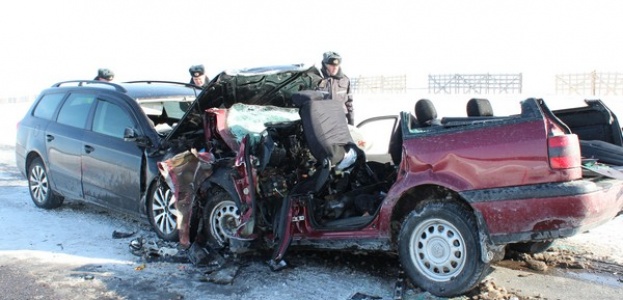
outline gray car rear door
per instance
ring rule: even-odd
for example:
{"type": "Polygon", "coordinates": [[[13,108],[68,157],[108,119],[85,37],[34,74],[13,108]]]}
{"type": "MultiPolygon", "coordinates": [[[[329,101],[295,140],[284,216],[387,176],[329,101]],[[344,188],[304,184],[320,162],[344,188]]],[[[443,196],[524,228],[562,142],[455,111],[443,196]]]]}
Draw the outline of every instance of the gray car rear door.
{"type": "Polygon", "coordinates": [[[63,103],[57,115],[56,122],[52,122],[47,126],[45,134],[46,142],[46,148],[48,159],[48,169],[58,191],[67,196],[82,199],[83,195],[81,180],[82,172],[81,165],[82,139],[86,124],[87,119],[96,95],[83,92],[72,92],[63,103]]]}

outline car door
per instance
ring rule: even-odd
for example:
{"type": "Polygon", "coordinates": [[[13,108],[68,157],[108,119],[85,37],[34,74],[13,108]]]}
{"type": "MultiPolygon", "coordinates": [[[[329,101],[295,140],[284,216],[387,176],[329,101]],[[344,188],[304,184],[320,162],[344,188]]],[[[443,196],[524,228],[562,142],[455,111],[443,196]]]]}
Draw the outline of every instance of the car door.
{"type": "Polygon", "coordinates": [[[82,148],[82,181],[85,197],[88,200],[107,207],[137,212],[139,205],[141,186],[143,155],[143,149],[138,146],[136,142],[124,141],[123,137],[125,128],[133,128],[140,134],[141,130],[133,110],[122,99],[118,99],[111,96],[97,98],[90,129],[84,133],[82,148]]]}
{"type": "Polygon", "coordinates": [[[62,194],[71,198],[83,199],[83,193],[81,181],[82,173],[81,166],[82,140],[86,125],[86,122],[95,99],[95,95],[83,92],[71,92],[63,103],[56,117],[56,122],[51,122],[47,127],[45,131],[46,149],[48,160],[48,170],[52,179],[56,189],[62,194]]]}

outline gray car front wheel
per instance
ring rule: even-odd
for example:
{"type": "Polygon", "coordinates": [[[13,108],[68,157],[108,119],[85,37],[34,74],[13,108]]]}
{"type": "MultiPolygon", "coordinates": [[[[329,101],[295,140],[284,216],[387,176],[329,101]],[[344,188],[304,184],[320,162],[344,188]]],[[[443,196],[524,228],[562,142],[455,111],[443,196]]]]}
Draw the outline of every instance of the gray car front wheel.
{"type": "Polygon", "coordinates": [[[177,241],[179,233],[177,227],[177,218],[178,212],[175,206],[175,196],[173,192],[164,181],[159,180],[150,191],[147,206],[147,210],[149,221],[157,235],[161,238],[168,241],[177,241]]]}

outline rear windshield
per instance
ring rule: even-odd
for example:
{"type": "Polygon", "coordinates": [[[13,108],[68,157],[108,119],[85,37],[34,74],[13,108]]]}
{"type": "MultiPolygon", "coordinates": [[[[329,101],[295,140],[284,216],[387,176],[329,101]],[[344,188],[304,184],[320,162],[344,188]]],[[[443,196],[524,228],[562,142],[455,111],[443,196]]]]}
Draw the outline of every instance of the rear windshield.
{"type": "Polygon", "coordinates": [[[64,93],[55,93],[51,94],[47,94],[43,96],[37,104],[34,110],[33,115],[36,117],[51,120],[59,104],[62,100],[65,95],[64,93]]]}

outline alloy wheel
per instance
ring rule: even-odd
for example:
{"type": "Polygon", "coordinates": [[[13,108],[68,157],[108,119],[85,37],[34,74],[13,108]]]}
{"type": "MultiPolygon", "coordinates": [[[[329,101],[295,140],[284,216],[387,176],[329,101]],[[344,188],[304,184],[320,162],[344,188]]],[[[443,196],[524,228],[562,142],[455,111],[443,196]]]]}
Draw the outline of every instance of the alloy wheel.
{"type": "Polygon", "coordinates": [[[168,235],[175,231],[177,227],[177,220],[178,212],[175,208],[175,197],[172,191],[166,186],[161,185],[154,191],[152,208],[153,214],[153,220],[156,226],[164,235],[168,235]]]}
{"type": "Polygon", "coordinates": [[[45,170],[43,166],[36,164],[31,170],[29,178],[29,184],[30,192],[32,196],[33,200],[40,204],[44,204],[48,196],[49,190],[49,185],[47,175],[45,170]]]}

